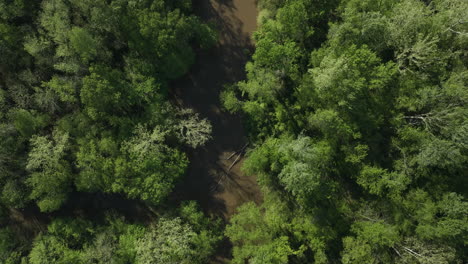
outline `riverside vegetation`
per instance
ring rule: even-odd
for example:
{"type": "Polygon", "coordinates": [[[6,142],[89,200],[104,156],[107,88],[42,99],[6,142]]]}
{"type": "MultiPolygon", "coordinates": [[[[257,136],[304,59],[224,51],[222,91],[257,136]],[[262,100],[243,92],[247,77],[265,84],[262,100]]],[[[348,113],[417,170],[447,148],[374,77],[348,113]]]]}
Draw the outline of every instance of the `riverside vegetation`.
{"type": "Polygon", "coordinates": [[[280,264],[285,263],[394,263],[417,264],[464,263],[468,257],[468,174],[468,2],[464,0],[259,0],[258,30],[254,33],[255,51],[245,68],[247,76],[244,81],[226,84],[219,97],[226,111],[242,116],[250,142],[243,168],[244,174],[256,176],[263,195],[263,203],[244,203],[224,225],[216,216],[204,214],[195,201],[170,202],[169,196],[184,178],[189,162],[187,151],[202,147],[212,136],[210,122],[194,110],[177,106],[169,100],[170,82],[185,75],[195,60],[196,50],[213,48],[217,40],[217,31],[194,15],[191,0],[0,0],[0,262],[9,264],[78,263],[209,263],[228,239],[232,245],[232,263],[280,264]],[[85,193],[122,196],[124,200],[139,200],[156,211],[151,219],[133,219],[115,210],[104,210],[94,217],[80,215],[66,208],[76,196],[85,193]],[[15,218],[16,213],[33,211],[48,219],[32,227],[15,218]]]}
{"type": "Polygon", "coordinates": [[[251,62],[246,65],[247,80],[226,88],[221,97],[227,110],[244,114],[247,118],[250,135],[256,143],[244,164],[245,173],[257,175],[265,200],[262,205],[246,204],[240,208],[225,231],[234,245],[233,263],[462,263],[468,259],[468,205],[466,198],[468,187],[467,163],[468,145],[468,49],[468,2],[463,0],[435,0],[431,1],[409,0],[347,0],[337,1],[300,0],[294,1],[264,0],[260,2],[259,29],[255,34],[256,50],[251,62]]]}
{"type": "MultiPolygon", "coordinates": [[[[9,208],[23,208],[35,203],[41,212],[51,213],[66,205],[72,192],[116,193],[154,205],[162,204],[186,171],[188,160],[182,148],[197,148],[210,138],[211,124],[192,110],[176,108],[168,100],[168,82],[185,74],[196,57],[193,48],[208,48],[216,42],[216,33],[191,13],[191,1],[63,0],[1,0],[0,5],[0,61],[0,121],[0,167],[2,222],[8,223],[9,208]]],[[[98,219],[88,219],[68,215],[52,216],[46,229],[34,234],[34,240],[17,224],[3,224],[0,233],[0,262],[41,264],[64,263],[206,263],[220,238],[218,223],[205,217],[194,202],[185,202],[178,207],[161,211],[158,219],[147,225],[142,222],[131,223],[115,212],[110,211],[98,219]]]]}

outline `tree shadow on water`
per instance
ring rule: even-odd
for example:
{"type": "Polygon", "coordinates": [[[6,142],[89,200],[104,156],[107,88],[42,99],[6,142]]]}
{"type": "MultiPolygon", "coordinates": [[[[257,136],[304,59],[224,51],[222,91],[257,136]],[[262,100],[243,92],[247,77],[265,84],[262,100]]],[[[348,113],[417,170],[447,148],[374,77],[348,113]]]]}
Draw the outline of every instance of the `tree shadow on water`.
{"type": "Polygon", "coordinates": [[[241,116],[233,115],[223,111],[219,98],[224,85],[234,83],[245,79],[245,65],[253,48],[251,37],[251,31],[255,29],[256,15],[255,0],[194,0],[194,11],[206,22],[215,26],[219,33],[219,40],[216,46],[209,50],[198,51],[196,62],[187,75],[171,84],[173,101],[181,107],[187,107],[192,108],[210,121],[213,127],[213,139],[204,146],[195,150],[188,150],[190,162],[190,166],[184,180],[177,186],[175,191],[177,199],[197,200],[205,211],[221,216],[227,220],[240,204],[249,201],[260,201],[261,194],[255,179],[242,174],[239,168],[243,158],[239,158],[239,163],[231,168],[232,161],[226,161],[224,155],[237,151],[245,145],[247,139],[241,116]]]}

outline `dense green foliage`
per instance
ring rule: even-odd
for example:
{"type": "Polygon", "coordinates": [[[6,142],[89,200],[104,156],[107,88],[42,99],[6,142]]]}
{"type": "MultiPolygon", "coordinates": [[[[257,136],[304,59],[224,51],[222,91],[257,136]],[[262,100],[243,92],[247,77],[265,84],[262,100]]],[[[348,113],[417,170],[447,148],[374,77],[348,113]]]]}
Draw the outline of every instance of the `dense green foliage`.
{"type": "Polygon", "coordinates": [[[103,223],[98,225],[94,222],[78,219],[59,218],[52,221],[45,232],[36,237],[33,243],[32,248],[27,258],[30,264],[55,263],[74,263],[78,264],[97,263],[107,264],[112,263],[136,263],[140,264],[151,263],[206,263],[207,259],[213,252],[215,243],[219,240],[218,227],[213,225],[199,212],[194,203],[183,204],[179,211],[160,218],[154,226],[145,227],[141,225],[128,223],[118,216],[110,214],[103,223]]]}
{"type": "Polygon", "coordinates": [[[468,49],[468,2],[463,0],[394,0],[372,1],[354,0],[332,1],[302,0],[262,0],[259,19],[260,29],[255,33],[256,51],[246,68],[248,79],[226,89],[220,97],[228,111],[242,113],[247,117],[251,136],[257,143],[244,164],[245,173],[257,175],[265,197],[264,205],[245,204],[227,227],[226,234],[234,244],[233,263],[461,263],[468,258],[466,247],[468,239],[467,165],[468,157],[468,49]]]}
{"type": "Polygon", "coordinates": [[[151,225],[147,226],[141,224],[131,223],[115,213],[107,213],[103,220],[92,221],[81,218],[56,218],[52,220],[48,227],[35,237],[31,244],[27,239],[18,237],[15,231],[10,228],[0,228],[0,261],[7,264],[27,263],[34,264],[55,263],[60,264],[64,263],[83,264],[97,263],[107,264],[111,263],[120,264],[133,263],[137,264],[154,263],[194,263],[205,264],[214,252],[222,236],[219,222],[205,217],[199,210],[194,202],[189,202],[181,205],[179,209],[167,212],[151,225]]]}
{"type": "Polygon", "coordinates": [[[122,193],[131,198],[138,198],[156,204],[164,199],[185,170],[188,162],[180,147],[185,144],[194,147],[202,146],[210,137],[211,125],[189,109],[178,109],[167,101],[167,82],[184,74],[195,58],[192,46],[209,46],[215,39],[212,30],[190,14],[190,1],[97,1],[45,0],[41,2],[24,0],[6,1],[0,2],[2,38],[0,44],[2,55],[0,102],[2,113],[0,120],[1,151],[0,160],[2,204],[15,208],[22,207],[30,201],[36,201],[42,211],[55,211],[65,202],[70,191],[122,193]]]}
{"type": "MultiPolygon", "coordinates": [[[[216,42],[215,32],[191,13],[191,1],[63,0],[0,0],[0,168],[0,204],[5,215],[21,208],[30,208],[36,204],[42,212],[53,212],[63,207],[72,192],[92,192],[115,193],[141,200],[152,206],[160,205],[168,196],[187,168],[188,160],[183,150],[185,146],[197,148],[211,138],[211,124],[192,110],[173,106],[168,99],[168,82],[185,74],[194,61],[195,54],[193,48],[208,48],[216,42]]],[[[165,216],[150,227],[129,223],[112,214],[102,224],[85,219],[53,218],[47,229],[40,233],[30,245],[31,235],[22,234],[23,228],[13,225],[4,227],[8,220],[2,216],[0,234],[0,263],[169,263],[164,260],[169,259],[174,263],[189,259],[194,263],[203,263],[212,254],[219,236],[209,221],[191,204],[181,208],[182,212],[165,216]],[[163,247],[173,247],[171,239],[183,246],[180,252],[170,252],[163,247]],[[146,258],[156,250],[157,262],[146,258]]]]}
{"type": "MultiPolygon", "coordinates": [[[[468,258],[468,107],[468,1],[462,0],[259,0],[258,30],[254,34],[255,52],[246,66],[247,80],[225,86],[220,98],[226,110],[244,116],[252,146],[243,165],[244,173],[256,176],[263,193],[263,204],[247,203],[241,206],[225,228],[224,235],[232,244],[232,263],[280,264],[285,263],[374,263],[437,264],[464,263],[468,258]]],[[[135,264],[207,263],[223,243],[222,226],[218,220],[205,216],[194,202],[168,202],[168,198],[185,173],[189,163],[185,150],[202,146],[211,138],[211,123],[193,110],[174,106],[169,99],[169,83],[186,74],[195,59],[195,50],[209,48],[217,42],[214,30],[192,14],[191,0],[0,0],[0,264],[87,264],[96,263],[135,264]],[[134,199],[152,213],[150,219],[134,219],[112,210],[72,208],[84,192],[134,199]]]]}

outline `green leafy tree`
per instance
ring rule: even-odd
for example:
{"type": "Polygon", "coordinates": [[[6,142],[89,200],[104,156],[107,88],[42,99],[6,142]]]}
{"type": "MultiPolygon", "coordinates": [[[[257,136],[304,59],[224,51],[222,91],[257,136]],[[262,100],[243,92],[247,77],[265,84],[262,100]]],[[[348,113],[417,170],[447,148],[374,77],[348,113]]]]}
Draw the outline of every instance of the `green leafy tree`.
{"type": "Polygon", "coordinates": [[[328,165],[331,159],[331,150],[326,142],[314,142],[309,138],[305,137],[301,137],[296,140],[289,142],[282,146],[280,146],[280,150],[283,154],[286,162],[278,176],[279,180],[284,186],[285,190],[290,192],[299,200],[306,198],[310,198],[312,194],[319,197],[321,192],[320,188],[324,186],[328,171],[327,172],[328,165]]]}
{"type": "Polygon", "coordinates": [[[102,190],[107,191],[111,188],[114,178],[115,159],[119,152],[118,144],[110,137],[103,137],[100,140],[84,138],[79,141],[79,149],[77,153],[77,166],[80,170],[78,177],[75,180],[76,187],[81,191],[97,191],[102,190]]]}
{"type": "Polygon", "coordinates": [[[11,118],[16,129],[23,137],[27,139],[31,137],[35,133],[39,130],[43,128],[47,125],[47,116],[41,114],[34,111],[30,111],[23,109],[15,109],[10,112],[11,118]]]}
{"type": "Polygon", "coordinates": [[[193,263],[191,257],[197,253],[193,251],[192,243],[196,235],[193,231],[190,226],[182,222],[180,218],[169,219],[161,218],[156,226],[151,227],[142,239],[138,240],[136,246],[137,254],[136,263],[142,264],[157,263],[193,263]]]}
{"type": "Polygon", "coordinates": [[[52,236],[38,236],[33,243],[33,247],[29,255],[29,262],[33,264],[52,263],[80,263],[79,258],[80,260],[79,252],[69,249],[63,241],[59,238],[52,236]]]}
{"type": "Polygon", "coordinates": [[[107,120],[112,124],[119,120],[115,117],[115,115],[129,113],[132,104],[132,95],[127,83],[123,79],[122,73],[120,71],[103,66],[98,66],[90,68],[90,75],[83,78],[83,86],[80,92],[81,102],[83,103],[86,114],[93,120],[107,120]]]}
{"type": "Polygon", "coordinates": [[[66,159],[67,151],[69,147],[69,135],[59,131],[55,131],[52,138],[41,136],[36,136],[31,139],[31,144],[32,148],[29,154],[28,162],[26,167],[30,174],[27,183],[31,188],[31,198],[36,200],[41,211],[47,212],[57,210],[66,201],[68,193],[71,189],[71,182],[72,174],[70,164],[66,159]]]}
{"type": "Polygon", "coordinates": [[[174,128],[179,139],[186,144],[194,148],[204,145],[211,137],[212,127],[208,120],[200,118],[199,115],[190,109],[183,109],[177,114],[180,121],[176,124],[174,128]]]}
{"type": "Polygon", "coordinates": [[[392,259],[387,249],[391,248],[399,241],[399,237],[395,227],[393,227],[380,221],[376,221],[374,222],[355,222],[352,227],[352,231],[356,233],[356,237],[345,237],[343,240],[344,247],[342,259],[343,263],[375,263],[390,262],[392,259]]]}
{"type": "Polygon", "coordinates": [[[89,32],[85,29],[77,27],[73,27],[70,31],[70,44],[73,48],[80,56],[84,61],[88,61],[92,59],[97,55],[99,46],[97,42],[89,32]]]}
{"type": "Polygon", "coordinates": [[[177,150],[169,147],[163,144],[165,133],[158,128],[151,130],[146,130],[143,126],[138,126],[135,131],[133,137],[127,141],[123,143],[121,149],[122,155],[115,160],[115,174],[116,180],[112,184],[112,191],[121,191],[125,193],[130,197],[149,201],[156,204],[160,203],[171,191],[175,184],[185,171],[188,164],[187,159],[184,154],[177,150]]]}
{"type": "Polygon", "coordinates": [[[0,124],[0,170],[1,194],[0,198],[3,205],[15,208],[21,208],[27,204],[29,188],[24,184],[25,174],[24,165],[26,161],[26,158],[22,156],[24,141],[13,124],[0,124]]]}
{"type": "Polygon", "coordinates": [[[289,256],[294,254],[287,236],[276,236],[264,221],[263,216],[259,208],[254,203],[249,203],[240,207],[237,214],[231,219],[231,223],[226,229],[226,234],[234,244],[233,255],[233,263],[244,263],[247,261],[250,263],[287,263],[289,256]]]}

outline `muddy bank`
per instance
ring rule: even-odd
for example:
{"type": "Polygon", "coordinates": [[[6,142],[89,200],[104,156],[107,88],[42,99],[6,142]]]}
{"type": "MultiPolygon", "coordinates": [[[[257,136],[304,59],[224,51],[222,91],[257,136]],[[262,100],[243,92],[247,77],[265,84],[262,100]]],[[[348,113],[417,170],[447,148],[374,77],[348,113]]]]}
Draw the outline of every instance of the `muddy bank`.
{"type": "Polygon", "coordinates": [[[238,155],[234,155],[231,159],[227,160],[234,152],[240,150],[247,142],[246,134],[240,116],[232,115],[222,111],[219,99],[219,94],[225,84],[233,83],[245,79],[244,66],[253,50],[251,35],[256,28],[256,0],[194,0],[194,7],[196,14],[201,17],[204,21],[213,25],[218,29],[220,36],[218,44],[208,51],[199,52],[196,62],[187,76],[173,83],[172,88],[177,104],[195,109],[200,115],[209,119],[213,126],[213,139],[205,146],[189,153],[191,164],[187,175],[182,185],[177,188],[176,195],[183,199],[197,200],[206,211],[229,218],[234,212],[236,208],[247,201],[261,202],[261,195],[255,178],[244,175],[240,170],[243,156],[239,156],[239,162],[231,168],[232,164],[238,155]]]}

